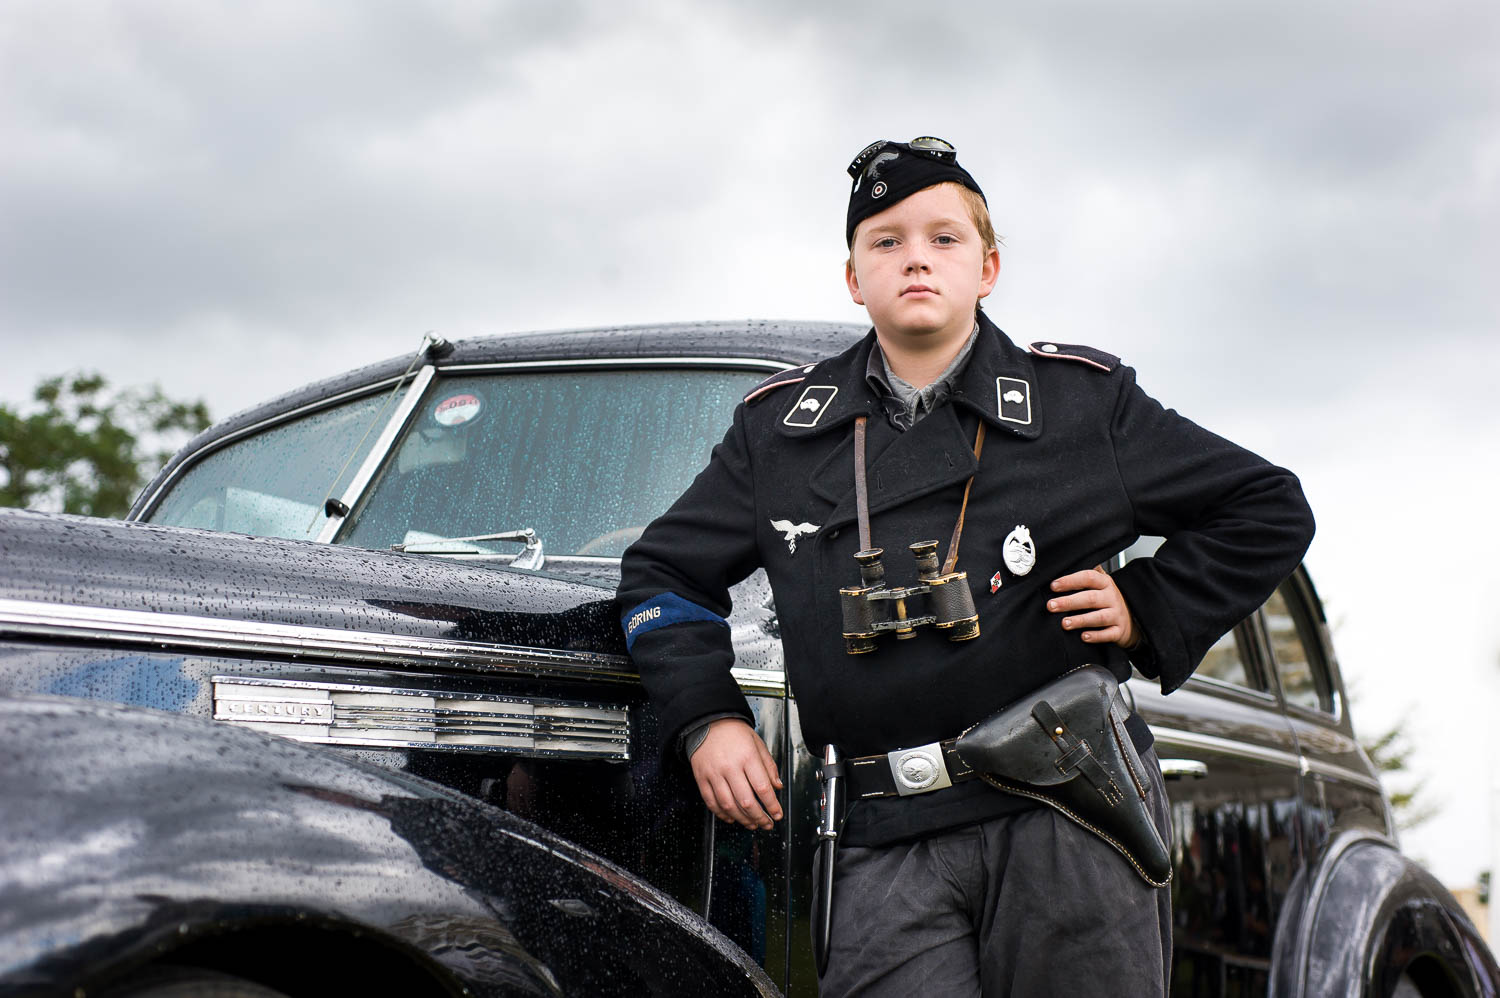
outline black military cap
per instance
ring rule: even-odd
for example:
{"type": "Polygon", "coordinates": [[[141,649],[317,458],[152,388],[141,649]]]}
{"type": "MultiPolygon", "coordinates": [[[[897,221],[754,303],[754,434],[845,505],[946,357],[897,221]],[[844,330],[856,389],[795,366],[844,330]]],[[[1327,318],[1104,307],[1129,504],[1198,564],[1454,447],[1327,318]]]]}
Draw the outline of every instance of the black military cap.
{"type": "Polygon", "coordinates": [[[923,189],[945,182],[956,182],[984,197],[983,192],[970,174],[956,162],[956,150],[949,142],[930,136],[923,136],[906,143],[881,140],[866,147],[849,165],[848,171],[853,179],[846,222],[846,244],[852,244],[852,235],[860,222],[923,189]]]}

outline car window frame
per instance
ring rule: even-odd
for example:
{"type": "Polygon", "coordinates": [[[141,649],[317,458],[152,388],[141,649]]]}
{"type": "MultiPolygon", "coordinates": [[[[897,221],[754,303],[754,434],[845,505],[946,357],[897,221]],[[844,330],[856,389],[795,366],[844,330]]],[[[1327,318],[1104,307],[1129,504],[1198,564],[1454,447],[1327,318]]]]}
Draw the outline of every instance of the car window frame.
{"type": "Polygon", "coordinates": [[[1275,657],[1264,605],[1256,613],[1260,634],[1259,638],[1270,675],[1274,676],[1277,697],[1288,715],[1341,731],[1347,729],[1345,696],[1320,602],[1301,566],[1276,588],[1283,596],[1308,662],[1321,704],[1315,709],[1293,702],[1285,695],[1280,669],[1275,657]],[[1304,625],[1315,641],[1310,645],[1304,636],[1304,625]]]}
{"type": "Polygon", "coordinates": [[[1334,728],[1344,729],[1344,689],[1338,680],[1338,669],[1329,647],[1328,622],[1320,610],[1320,605],[1301,572],[1295,572],[1277,587],[1284,600],[1313,675],[1313,684],[1319,694],[1319,707],[1308,707],[1288,699],[1281,683],[1281,671],[1271,639],[1271,626],[1266,619],[1265,605],[1257,612],[1262,628],[1262,639],[1271,671],[1277,678],[1277,691],[1286,714],[1334,728]]]}
{"type": "Polygon", "coordinates": [[[143,498],[138,511],[129,519],[147,523],[165,498],[180,482],[181,478],[209,456],[253,436],[331,408],[372,395],[390,391],[403,382],[416,380],[418,371],[407,376],[395,375],[337,393],[266,417],[209,441],[196,450],[184,455],[179,463],[153,487],[149,495],[143,498]]]}
{"type": "Polygon", "coordinates": [[[1193,671],[1186,683],[1200,690],[1216,695],[1233,697],[1258,706],[1277,709],[1281,702],[1279,685],[1274,685],[1269,677],[1272,670],[1263,634],[1257,623],[1258,610],[1226,633],[1233,633],[1245,654],[1241,656],[1248,677],[1259,685],[1245,686],[1193,671]]]}

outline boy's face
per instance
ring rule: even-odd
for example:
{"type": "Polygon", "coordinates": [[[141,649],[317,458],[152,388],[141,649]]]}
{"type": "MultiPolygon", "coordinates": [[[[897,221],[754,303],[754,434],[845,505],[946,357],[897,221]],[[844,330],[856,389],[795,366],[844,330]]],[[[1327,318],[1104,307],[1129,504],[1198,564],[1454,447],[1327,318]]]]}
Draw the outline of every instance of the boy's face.
{"type": "Polygon", "coordinates": [[[973,326],[976,301],[992,291],[1000,269],[998,250],[981,246],[981,239],[955,186],[944,184],[920,190],[891,207],[862,221],[854,233],[846,279],[853,301],[866,307],[879,335],[907,339],[948,338],[942,334],[967,336],[973,326]]]}

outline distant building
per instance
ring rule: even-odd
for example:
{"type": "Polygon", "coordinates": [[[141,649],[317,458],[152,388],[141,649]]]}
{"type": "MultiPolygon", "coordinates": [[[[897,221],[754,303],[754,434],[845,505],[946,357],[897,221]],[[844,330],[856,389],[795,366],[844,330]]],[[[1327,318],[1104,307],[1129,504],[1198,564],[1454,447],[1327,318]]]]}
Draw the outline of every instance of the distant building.
{"type": "Polygon", "coordinates": [[[1489,905],[1480,901],[1480,889],[1477,885],[1465,887],[1450,887],[1451,891],[1473,923],[1493,949],[1494,939],[1491,933],[1489,905]]]}

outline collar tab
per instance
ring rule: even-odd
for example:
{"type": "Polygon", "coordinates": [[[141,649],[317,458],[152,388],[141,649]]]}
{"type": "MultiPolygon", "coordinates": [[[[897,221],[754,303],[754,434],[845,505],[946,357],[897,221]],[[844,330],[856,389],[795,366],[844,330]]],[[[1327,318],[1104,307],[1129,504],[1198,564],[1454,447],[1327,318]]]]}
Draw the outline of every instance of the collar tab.
{"type": "Polygon", "coordinates": [[[1027,439],[1035,439],[1042,434],[1042,401],[1038,395],[1037,379],[1030,356],[1018,347],[981,312],[980,332],[967,365],[959,377],[949,403],[964,406],[976,412],[994,428],[1027,439]]]}
{"type": "Polygon", "coordinates": [[[796,438],[821,434],[851,421],[858,416],[878,414],[875,394],[863,378],[869,359],[869,348],[876,341],[872,329],[863,340],[838,356],[821,361],[809,368],[799,368],[783,373],[789,376],[785,383],[794,384],[793,378],[799,379],[799,392],[782,394],[785,409],[776,421],[776,428],[782,435],[796,438]]]}

